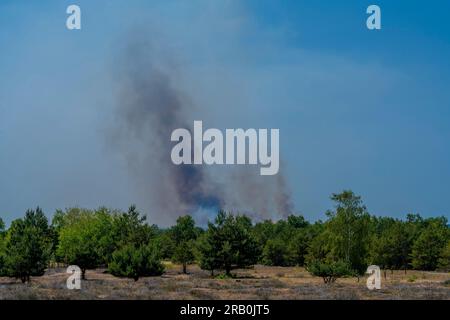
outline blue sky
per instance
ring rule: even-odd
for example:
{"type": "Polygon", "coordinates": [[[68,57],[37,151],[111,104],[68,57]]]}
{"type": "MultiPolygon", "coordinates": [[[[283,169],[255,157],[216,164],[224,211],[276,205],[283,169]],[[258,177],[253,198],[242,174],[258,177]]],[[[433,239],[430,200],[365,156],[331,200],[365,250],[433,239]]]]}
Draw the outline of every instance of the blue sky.
{"type": "Polygon", "coordinates": [[[116,105],[114,72],[122,46],[136,33],[148,39],[174,60],[180,71],[179,84],[194,102],[205,107],[208,113],[204,115],[211,127],[280,128],[282,170],[291,189],[296,210],[312,220],[324,218],[324,212],[332,206],[329,195],[349,188],[362,196],[372,214],[401,217],[413,211],[427,216],[444,215],[449,217],[450,169],[450,3],[446,1],[280,1],[260,0],[238,1],[47,1],[3,0],[0,4],[0,215],[7,222],[22,215],[27,208],[39,205],[50,215],[55,209],[73,206],[94,207],[101,205],[123,208],[134,202],[150,215],[151,223],[167,224],[172,221],[152,217],[152,204],[138,191],[122,157],[105,143],[106,134],[113,124],[111,107],[116,105]],[[77,3],[82,9],[82,31],[69,31],[65,28],[66,6],[77,3]],[[382,31],[370,31],[365,27],[366,7],[377,3],[382,9],[382,31]]]}

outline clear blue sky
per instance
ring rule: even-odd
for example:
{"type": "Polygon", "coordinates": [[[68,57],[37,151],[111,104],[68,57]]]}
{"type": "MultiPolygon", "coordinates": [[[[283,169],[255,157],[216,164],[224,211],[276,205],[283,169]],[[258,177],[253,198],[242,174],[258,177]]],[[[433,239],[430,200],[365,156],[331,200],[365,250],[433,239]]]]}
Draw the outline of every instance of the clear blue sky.
{"type": "MultiPolygon", "coordinates": [[[[181,67],[186,90],[194,101],[209,106],[211,126],[224,127],[233,124],[244,127],[280,128],[282,167],[292,192],[296,210],[312,220],[324,217],[324,212],[331,207],[330,194],[349,188],[362,196],[371,213],[399,217],[417,211],[425,216],[450,215],[450,23],[450,1],[367,1],[363,0],[297,1],[292,0],[206,1],[92,1],[82,0],[62,1],[1,0],[0,5],[0,216],[8,222],[24,214],[27,208],[40,205],[50,216],[55,209],[72,206],[95,207],[101,205],[123,208],[134,202],[151,215],[152,208],[135,190],[134,183],[122,158],[105,144],[105,132],[110,129],[111,106],[115,105],[113,71],[119,47],[137,30],[166,50],[181,67]],[[65,28],[66,6],[77,3],[82,9],[82,31],[69,31],[65,28]],[[365,27],[366,7],[377,3],[382,9],[382,31],[370,31],[365,27]]],[[[152,223],[169,223],[152,219],[152,223]]]]}

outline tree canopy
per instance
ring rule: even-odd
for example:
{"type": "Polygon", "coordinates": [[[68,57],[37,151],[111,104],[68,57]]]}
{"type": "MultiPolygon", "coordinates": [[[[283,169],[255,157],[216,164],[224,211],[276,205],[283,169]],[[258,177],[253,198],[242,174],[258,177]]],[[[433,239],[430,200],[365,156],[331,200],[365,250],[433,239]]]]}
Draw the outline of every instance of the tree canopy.
{"type": "Polygon", "coordinates": [[[173,227],[163,229],[148,223],[146,216],[141,214],[134,205],[123,211],[101,207],[94,210],[77,208],[56,211],[50,225],[42,209],[28,210],[23,218],[13,220],[8,228],[0,217],[0,275],[14,277],[24,282],[30,281],[31,276],[41,276],[49,266],[58,263],[78,265],[82,271],[82,278],[86,278],[86,270],[101,267],[117,276],[138,279],[144,276],[158,275],[165,271],[162,259],[181,264],[182,271],[186,273],[189,264],[196,263],[203,269],[211,272],[222,271],[229,277],[234,269],[251,267],[257,263],[274,266],[304,266],[314,275],[323,277],[325,282],[330,283],[343,276],[361,276],[371,264],[379,265],[386,273],[386,269],[450,270],[450,229],[446,217],[425,218],[418,214],[408,214],[404,220],[370,215],[361,197],[348,190],[330,196],[335,205],[326,214],[327,220],[311,223],[298,213],[276,221],[266,220],[253,222],[248,216],[221,211],[205,226],[197,226],[193,217],[189,215],[180,216],[173,227]]]}

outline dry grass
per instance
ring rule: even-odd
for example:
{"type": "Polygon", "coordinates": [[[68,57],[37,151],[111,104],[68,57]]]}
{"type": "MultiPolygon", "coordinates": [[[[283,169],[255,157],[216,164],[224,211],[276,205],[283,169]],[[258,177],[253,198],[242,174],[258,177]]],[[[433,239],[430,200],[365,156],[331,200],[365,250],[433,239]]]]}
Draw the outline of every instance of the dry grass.
{"type": "Polygon", "coordinates": [[[441,299],[450,300],[449,273],[408,271],[405,275],[403,271],[386,272],[386,280],[383,274],[381,290],[371,291],[366,288],[366,278],[357,279],[353,278],[339,279],[336,283],[329,285],[324,285],[321,278],[313,277],[301,267],[278,267],[256,266],[252,269],[238,270],[234,271],[236,277],[232,279],[217,279],[209,277],[209,272],[203,271],[196,266],[190,266],[188,275],[181,274],[179,266],[167,263],[166,273],[160,277],[152,277],[142,278],[137,282],[132,280],[113,277],[100,269],[87,271],[87,280],[82,282],[82,290],[66,290],[66,280],[68,276],[63,269],[51,269],[42,277],[32,278],[31,284],[23,284],[8,278],[0,278],[0,299],[156,299],[160,300],[181,299],[335,299],[351,300],[358,299],[441,299]]]}

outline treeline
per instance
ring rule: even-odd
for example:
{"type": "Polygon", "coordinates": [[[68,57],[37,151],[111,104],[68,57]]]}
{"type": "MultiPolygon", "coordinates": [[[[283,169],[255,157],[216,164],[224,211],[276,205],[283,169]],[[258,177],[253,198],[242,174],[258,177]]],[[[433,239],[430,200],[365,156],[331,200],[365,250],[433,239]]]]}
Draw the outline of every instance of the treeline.
{"type": "Polygon", "coordinates": [[[0,218],[0,275],[18,278],[24,282],[29,281],[31,276],[41,276],[49,266],[59,263],[79,266],[85,279],[86,270],[104,267],[115,276],[132,278],[136,280],[143,276],[156,276],[164,273],[163,260],[169,260],[182,265],[181,271],[186,273],[189,264],[198,263],[202,269],[210,271],[213,277],[216,271],[224,272],[220,276],[231,276],[234,268],[246,268],[258,263],[273,266],[305,266],[312,274],[323,277],[325,282],[333,282],[341,276],[359,276],[365,273],[368,265],[375,264],[384,269],[450,270],[450,230],[445,217],[423,219],[419,214],[408,214],[405,221],[387,217],[370,216],[360,197],[349,191],[345,191],[331,196],[335,204],[334,208],[326,213],[328,220],[311,223],[299,215],[291,215],[287,219],[275,222],[268,220],[253,224],[248,216],[220,211],[213,222],[208,223],[206,230],[198,227],[191,216],[180,216],[173,227],[165,229],[149,224],[133,205],[125,212],[103,208],[92,210],[73,208],[64,211],[58,210],[50,223],[40,208],[27,211],[24,218],[14,220],[8,230],[0,218]]]}

